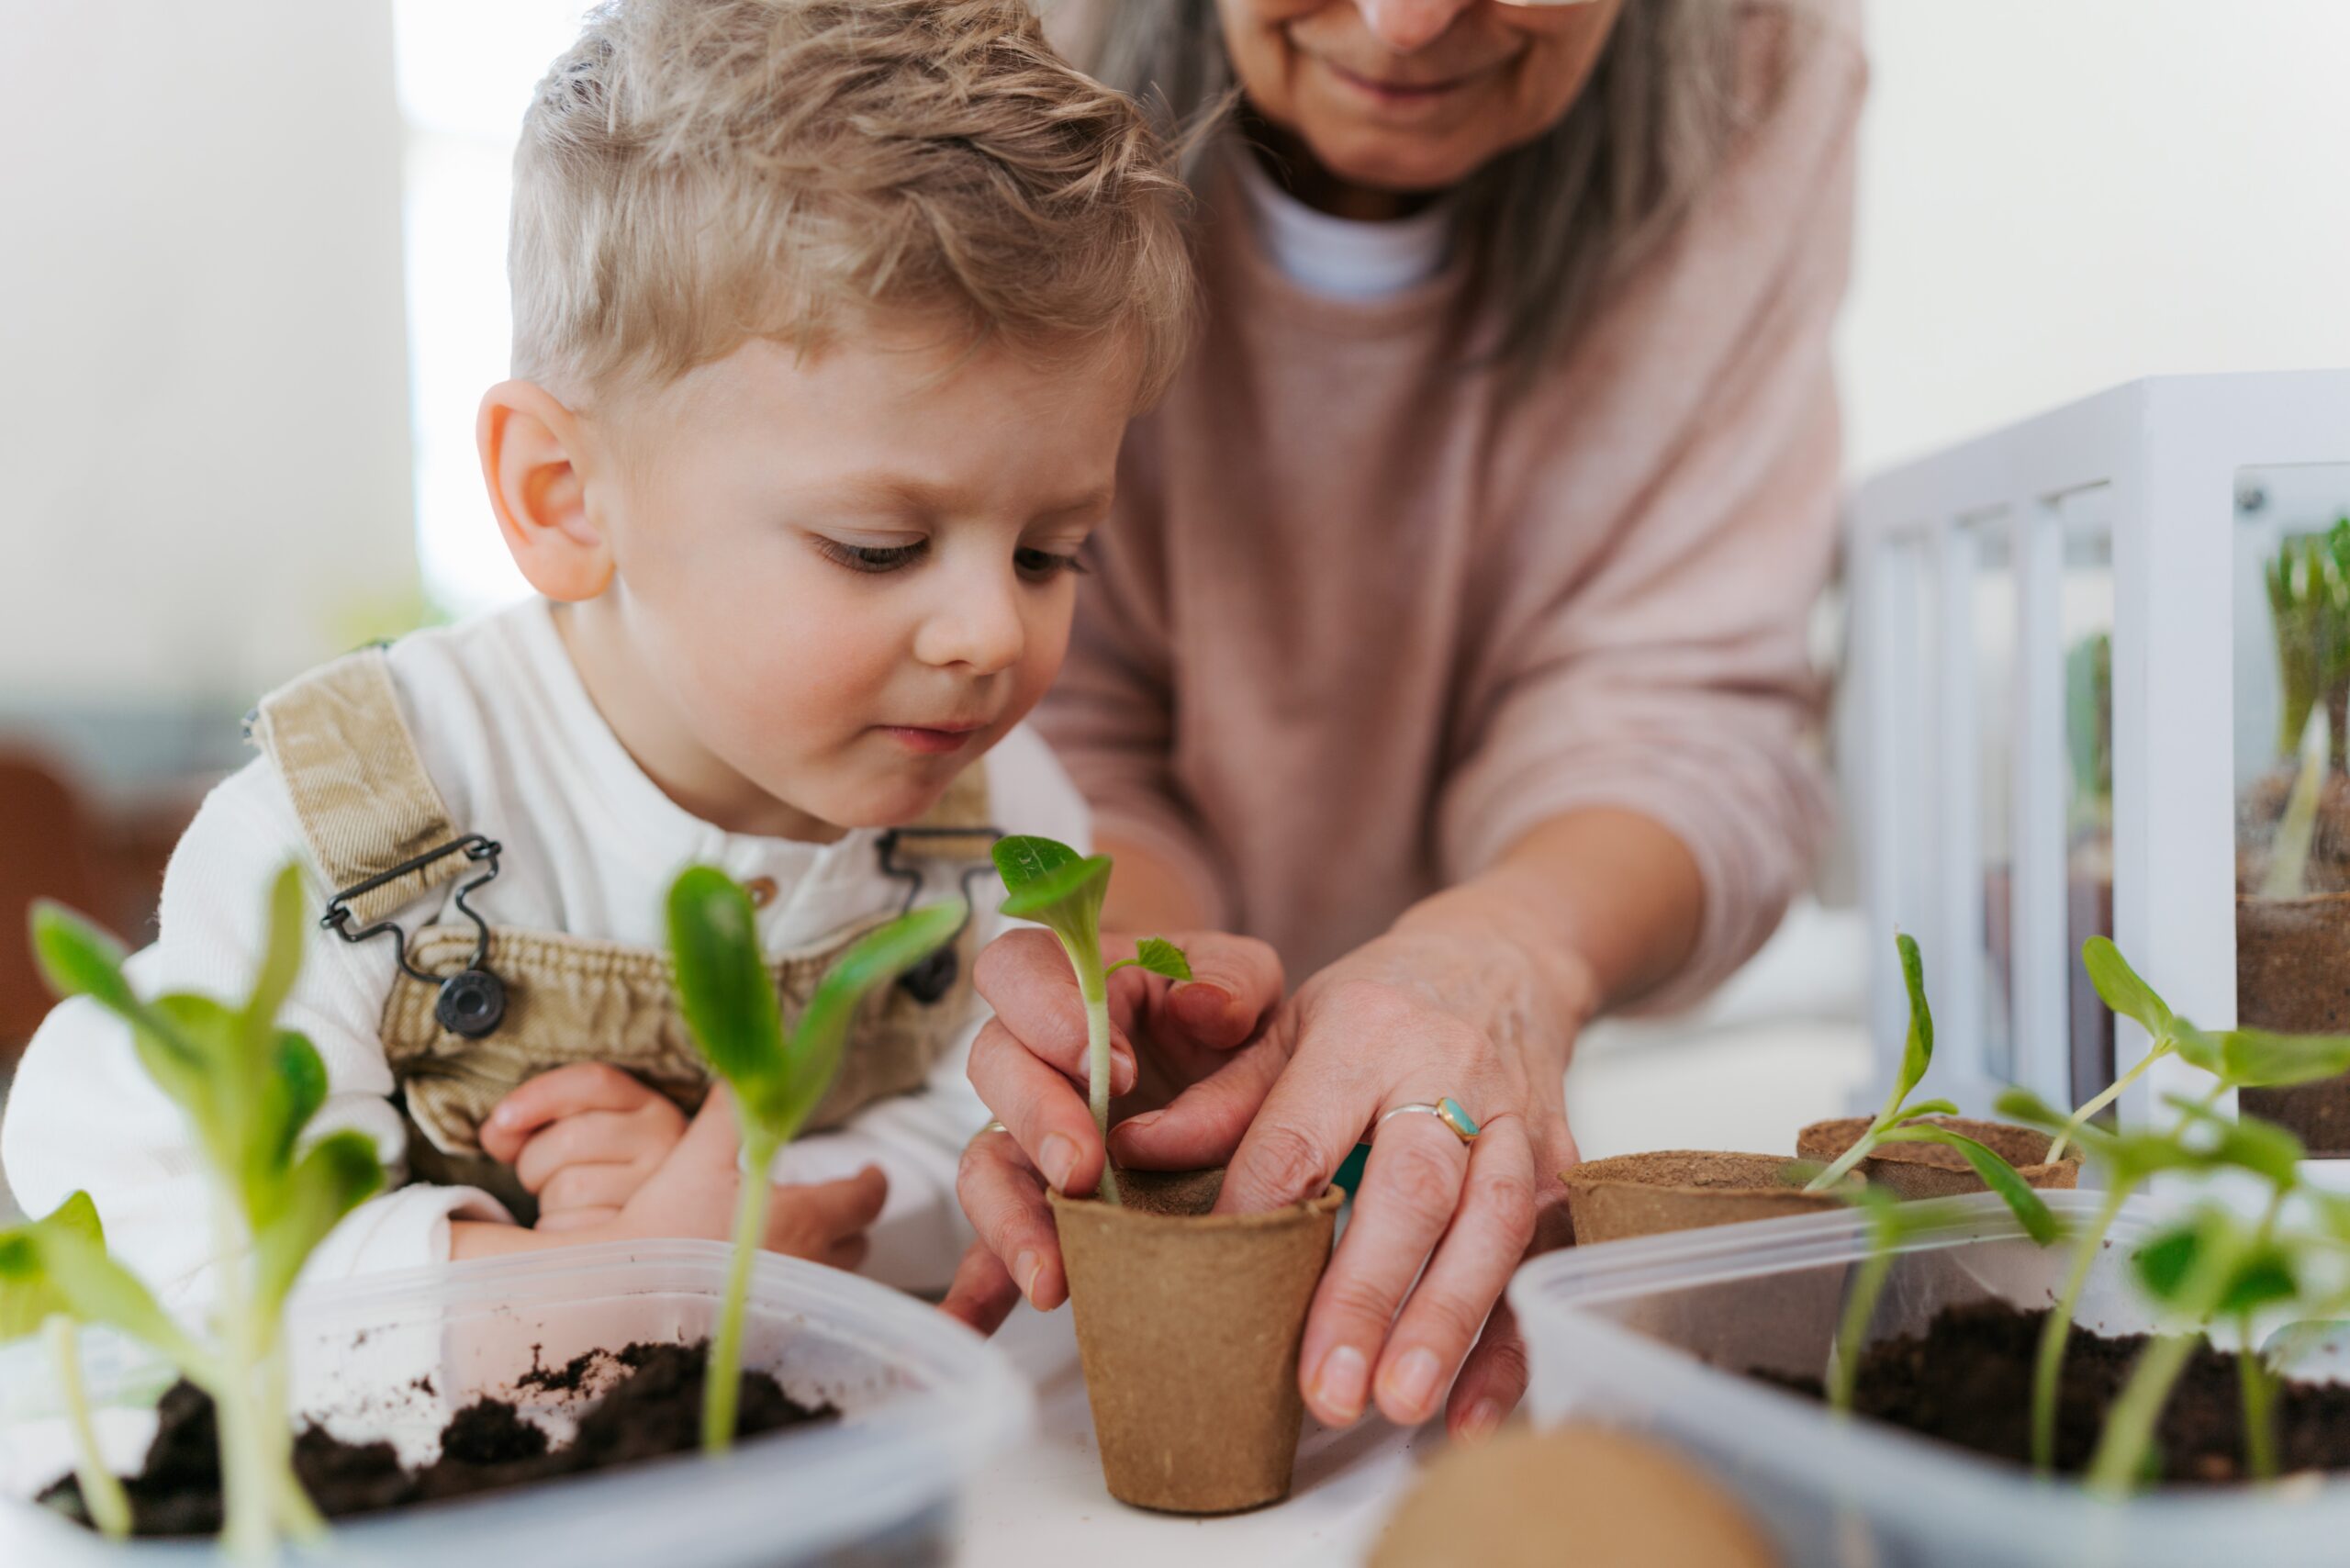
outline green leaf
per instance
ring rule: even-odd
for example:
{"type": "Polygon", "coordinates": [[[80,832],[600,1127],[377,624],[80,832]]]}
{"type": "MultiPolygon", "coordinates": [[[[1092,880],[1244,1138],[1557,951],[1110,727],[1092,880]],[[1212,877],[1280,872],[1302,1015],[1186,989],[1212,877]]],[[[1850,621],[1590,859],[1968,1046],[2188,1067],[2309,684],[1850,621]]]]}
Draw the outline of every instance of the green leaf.
{"type": "Polygon", "coordinates": [[[263,1182],[285,1170],[293,1155],[301,1130],[323,1104],[328,1093],[328,1075],[319,1055],[306,1036],[296,1031],[277,1031],[271,1054],[272,1070],[263,1075],[245,1148],[247,1177],[263,1182]]]}
{"type": "Polygon", "coordinates": [[[2221,1036],[2222,1076],[2233,1087],[2284,1087],[2321,1081],[2350,1071],[2350,1036],[2283,1035],[2246,1028],[2231,1031],[2221,1036]]]}
{"type": "Polygon", "coordinates": [[[682,873],[672,886],[667,899],[667,923],[680,1010],[697,1046],[746,1108],[775,1102],[782,1092],[787,1070],[778,989],[765,964],[756,935],[755,913],[747,893],[722,872],[709,867],[693,867],[682,873]]]}
{"type": "Polygon", "coordinates": [[[34,902],[31,916],[32,941],[36,960],[49,984],[61,997],[87,995],[116,1014],[129,1017],[141,1008],[121,969],[127,953],[121,944],[96,924],[53,902],[43,900],[34,902]]]}
{"type": "Polygon", "coordinates": [[[49,1281],[40,1258],[36,1228],[61,1231],[103,1247],[103,1230],[96,1207],[85,1191],[75,1191],[50,1215],[0,1233],[0,1344],[37,1333],[50,1316],[70,1312],[70,1306],[49,1281]]]}
{"type": "Polygon", "coordinates": [[[1953,1148],[1964,1157],[1990,1192],[1999,1196],[2035,1243],[2044,1247],[2054,1242],[2062,1231],[2042,1197],[2002,1156],[1978,1141],[1948,1128],[1928,1125],[1906,1125],[1886,1133],[1883,1142],[1930,1142],[1953,1148]]]}
{"type": "Polygon", "coordinates": [[[107,1255],[103,1244],[69,1228],[45,1229],[38,1226],[28,1228],[44,1273],[76,1321],[109,1326],[162,1352],[198,1382],[203,1382],[212,1359],[183,1331],[136,1277],[107,1255]]]}
{"type": "Polygon", "coordinates": [[[1099,916],[1113,863],[1108,856],[1077,857],[1076,852],[1054,840],[1032,836],[1016,836],[999,840],[991,851],[1008,892],[999,910],[1010,918],[1034,921],[1050,927],[1067,944],[1098,946],[1099,916]]]}
{"type": "Polygon", "coordinates": [[[1900,1076],[1890,1105],[1897,1108],[1930,1069],[1933,1045],[1933,1025],[1926,994],[1921,953],[1916,940],[1906,933],[1897,933],[1897,948],[1908,1000],[1909,1020],[1900,1076]]]}
{"type": "Polygon", "coordinates": [[[2200,1228],[2188,1225],[2157,1235],[2138,1249],[2131,1262],[2141,1284],[2157,1302],[2175,1303],[2203,1253],[2204,1238],[2200,1228]]]}
{"type": "Polygon", "coordinates": [[[297,1161],[284,1178],[282,1203],[255,1227],[255,1308],[264,1323],[272,1323],[308,1257],[342,1218],[383,1186],[384,1173],[372,1139],[354,1129],[347,1129],[324,1137],[297,1161]]]}
{"type": "Polygon", "coordinates": [[[1945,1099],[1938,1099],[1907,1105],[1902,1108],[1902,1121],[1906,1123],[1914,1119],[1934,1115],[1957,1116],[1963,1114],[1954,1103],[1945,1099]]]}
{"type": "Polygon", "coordinates": [[[249,998],[241,1013],[241,1035],[248,1056],[260,1058],[269,1053],[276,1018],[297,978],[302,962],[306,927],[301,874],[297,863],[287,863],[274,879],[268,896],[265,946],[249,998]]]}
{"type": "Polygon", "coordinates": [[[2226,1117],[2200,1102],[2183,1095],[2166,1096],[2166,1102],[2180,1113],[2182,1128],[2190,1124],[2209,1130],[2214,1140],[2205,1148],[2192,1150],[2195,1165],[2208,1169],[2226,1167],[2249,1170],[2280,1190],[2295,1189],[2300,1183],[2300,1163],[2307,1155],[2302,1141],[2282,1127],[2255,1117],[2226,1117]]]}
{"type": "Polygon", "coordinates": [[[788,1141],[815,1109],[837,1072],[857,1007],[869,992],[914,967],[957,935],[969,915],[962,901],[953,900],[920,907],[858,939],[827,969],[798,1022],[789,1051],[789,1065],[782,1093],[771,1103],[759,1106],[762,1121],[779,1140],[788,1141]]]}
{"type": "Polygon", "coordinates": [[[2281,1249],[2270,1244],[2259,1249],[2235,1269],[2215,1310],[2217,1314],[2233,1317],[2277,1303],[2295,1299],[2300,1293],[2300,1280],[2291,1257],[2281,1249]]]}
{"type": "Polygon", "coordinates": [[[2225,1072],[2224,1039],[2205,1033],[2184,1017],[2174,1017],[2172,1035],[2176,1055],[2195,1067],[2216,1077],[2225,1072]]]}
{"type": "Polygon", "coordinates": [[[1151,937],[1141,941],[1135,957],[1109,965],[1105,974],[1131,966],[1179,981],[1190,981],[1194,978],[1183,951],[1164,938],[1151,937]]]}
{"type": "Polygon", "coordinates": [[[2093,986],[2110,1011],[2138,1022],[2157,1043],[2171,1032],[2174,1017],[2170,1009],[2123,958],[2114,942],[2103,935],[2093,935],[2085,942],[2081,958],[2093,986]]]}

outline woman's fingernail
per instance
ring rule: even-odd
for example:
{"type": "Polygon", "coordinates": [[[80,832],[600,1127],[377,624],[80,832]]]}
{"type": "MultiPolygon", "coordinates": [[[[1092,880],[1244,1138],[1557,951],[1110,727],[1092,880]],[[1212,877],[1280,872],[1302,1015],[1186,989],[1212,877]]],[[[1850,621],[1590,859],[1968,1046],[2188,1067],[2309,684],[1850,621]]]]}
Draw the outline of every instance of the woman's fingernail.
{"type": "Polygon", "coordinates": [[[1187,1022],[1196,1025],[1211,1025],[1221,1022],[1231,1005],[1231,993],[1214,983],[1194,981],[1179,986],[1175,993],[1176,1006],[1187,1022]]]}
{"type": "Polygon", "coordinates": [[[1033,1305],[1036,1303],[1035,1282],[1043,1265],[1041,1258],[1032,1250],[1023,1250],[1015,1259],[1013,1271],[1023,1294],[1033,1305]]]}
{"type": "Polygon", "coordinates": [[[1424,1348],[1412,1349],[1389,1368],[1384,1378],[1389,1406],[1399,1408],[1407,1421],[1414,1422],[1426,1418],[1441,1369],[1432,1352],[1424,1348]]]}
{"type": "Polygon", "coordinates": [[[1326,1419],[1339,1425],[1349,1424],[1360,1416],[1364,1403],[1367,1368],[1363,1353],[1351,1346],[1340,1345],[1325,1356],[1316,1373],[1314,1388],[1315,1401],[1326,1419]]]}
{"type": "Polygon", "coordinates": [[[1475,1403],[1461,1419],[1457,1435],[1460,1440],[1473,1442],[1483,1440],[1491,1435],[1499,1425],[1501,1414],[1499,1406],[1494,1400],[1484,1399],[1475,1403]]]}
{"type": "Polygon", "coordinates": [[[1065,1193],[1069,1187],[1070,1177],[1078,1159],[1079,1151],[1075,1141],[1065,1135],[1054,1134],[1047,1137],[1040,1147],[1038,1157],[1039,1168],[1052,1186],[1065,1193]]]}

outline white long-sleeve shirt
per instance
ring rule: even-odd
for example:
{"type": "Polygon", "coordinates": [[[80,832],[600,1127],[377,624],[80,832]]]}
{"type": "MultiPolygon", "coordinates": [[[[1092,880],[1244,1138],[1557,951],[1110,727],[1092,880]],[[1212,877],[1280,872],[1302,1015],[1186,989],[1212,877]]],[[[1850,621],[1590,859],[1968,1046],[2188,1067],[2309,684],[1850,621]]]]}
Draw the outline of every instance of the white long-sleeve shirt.
{"type": "MultiPolygon", "coordinates": [[[[905,888],[879,873],[876,830],[856,830],[828,846],[727,833],[684,812],[633,763],[596,709],[558,636],[548,604],[536,599],[454,626],[416,633],[389,649],[389,668],[404,717],[458,832],[483,832],[502,844],[499,876],[468,899],[491,924],[663,946],[666,889],[686,865],[714,864],[740,881],[768,877],[778,890],[757,916],[769,952],[807,946],[899,906],[905,888]]],[[[27,1213],[45,1213],[79,1187],[96,1200],[112,1249],[173,1305],[194,1306],[210,1295],[207,1181],[189,1126],[139,1067],[126,1027],[84,998],[56,1007],[26,1049],[0,1129],[0,1162],[27,1213]]],[[[247,993],[262,946],[267,884],[290,858],[302,863],[309,907],[319,911],[331,894],[308,855],[282,774],[261,756],[213,790],[175,851],[164,877],[158,940],[132,957],[128,972],[141,994],[185,990],[234,1000],[247,993]]],[[[963,1077],[976,1016],[921,1092],[870,1104],[840,1128],[799,1139],[778,1159],[777,1181],[814,1182],[878,1164],[890,1185],[864,1271],[909,1290],[943,1287],[969,1236],[953,1189],[961,1147],[989,1114],[963,1077]]],[[[407,1139],[378,1027],[397,969],[388,937],[353,945],[315,927],[281,1024],[308,1036],[328,1070],[329,1097],[306,1136],[354,1127],[374,1138],[394,1184],[403,1178],[407,1139]]],[[[451,1218],[507,1219],[503,1206],[477,1188],[397,1185],[352,1212],[313,1255],[304,1279],[326,1280],[445,1260],[451,1218]]],[[[1024,725],[986,757],[995,826],[1083,845],[1089,834],[1084,803],[1043,742],[1024,725]]],[[[406,931],[451,918],[452,882],[395,913],[406,931]]],[[[975,912],[984,939],[998,924],[983,894],[975,912]]]]}

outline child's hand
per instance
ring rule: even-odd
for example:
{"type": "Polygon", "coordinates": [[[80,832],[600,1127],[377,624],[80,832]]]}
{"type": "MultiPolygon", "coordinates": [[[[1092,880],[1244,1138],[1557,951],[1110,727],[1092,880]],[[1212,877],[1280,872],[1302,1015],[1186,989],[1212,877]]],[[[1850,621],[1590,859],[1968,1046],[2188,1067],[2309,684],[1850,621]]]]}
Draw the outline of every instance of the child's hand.
{"type": "MultiPolygon", "coordinates": [[[[729,1090],[718,1083],[679,1142],[610,1222],[591,1228],[601,1237],[731,1238],[741,1180],[739,1138],[729,1090]]],[[[866,1254],[866,1231],[880,1214],[887,1195],[887,1179],[878,1168],[867,1167],[853,1177],[810,1184],[778,1184],[772,1186],[763,1244],[767,1249],[853,1270],[866,1254]]]]}
{"type": "Polygon", "coordinates": [[[550,1232],[581,1229],[610,1221],[675,1148],[687,1132],[687,1116],[670,1100],[623,1070],[602,1063],[576,1063],[532,1077],[500,1101],[479,1130],[484,1152],[514,1168],[521,1186],[540,1200],[539,1230],[550,1232]]]}

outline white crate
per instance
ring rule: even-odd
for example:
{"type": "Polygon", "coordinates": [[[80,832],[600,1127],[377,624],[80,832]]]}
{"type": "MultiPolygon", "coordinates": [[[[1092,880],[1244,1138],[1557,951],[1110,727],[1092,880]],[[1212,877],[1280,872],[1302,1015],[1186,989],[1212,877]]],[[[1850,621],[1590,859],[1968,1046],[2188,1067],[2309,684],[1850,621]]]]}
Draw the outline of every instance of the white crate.
{"type": "MultiPolygon", "coordinates": [[[[2179,1012],[2211,1028],[2235,1023],[2235,815],[2239,722],[2274,723],[2274,698],[2249,687],[2239,715],[2238,635],[2267,637],[2265,599],[2244,604],[2239,566],[2248,512],[2285,513],[2283,532],[2313,525],[2320,509],[2350,501],[2350,371],[2160,377],[2132,383],[1894,468],[1860,486],[1849,512],[1857,747],[1851,788],[1860,818],[1863,899],[1884,946],[1872,963],[1870,1014],[1883,1084],[1900,1045],[1906,1009],[1889,937],[1897,925],[1922,942],[1937,1020],[1936,1090],[1977,1111],[2009,1081],[2072,1103],[2077,1055],[2099,1050],[2096,1038],[2071,1039],[2067,974],[2078,953],[2067,925],[2066,626],[2095,598],[2095,576],[2065,563],[2110,551],[2110,890],[2115,940],[2179,1012]],[[1986,870],[1985,845],[2005,836],[2007,964],[1986,935],[2002,888],[1986,870]]],[[[2202,1075],[2166,1060],[2125,1096],[2121,1114],[2132,1121],[2202,1075]]],[[[2144,1036],[2125,1021],[2115,1045],[2124,1065],[2143,1054],[2144,1036]]]]}

